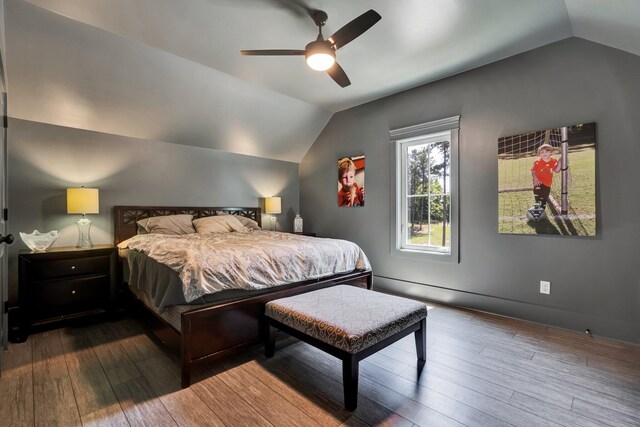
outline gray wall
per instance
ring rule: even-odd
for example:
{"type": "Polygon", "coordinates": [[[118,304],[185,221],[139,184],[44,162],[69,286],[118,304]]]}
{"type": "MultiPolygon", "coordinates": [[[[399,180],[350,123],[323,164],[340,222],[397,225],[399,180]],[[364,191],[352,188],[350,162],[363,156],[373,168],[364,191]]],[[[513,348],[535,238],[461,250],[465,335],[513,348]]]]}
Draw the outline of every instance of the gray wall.
{"type": "MultiPolygon", "coordinates": [[[[282,196],[282,214],[277,216],[278,229],[291,230],[293,219],[298,208],[298,164],[181,145],[130,138],[15,119],[9,121],[9,205],[10,213],[9,230],[17,237],[19,232],[59,230],[61,235],[54,246],[75,246],[77,239],[76,216],[66,215],[66,188],[84,185],[100,188],[100,214],[89,216],[93,223],[91,233],[94,244],[113,242],[112,206],[119,205],[214,206],[264,207],[263,197],[274,195],[282,196]]],[[[17,251],[26,247],[19,238],[10,250],[10,300],[15,300],[17,295],[17,251]]]]}
{"type": "Polygon", "coordinates": [[[638,259],[640,237],[638,192],[640,148],[640,57],[573,37],[490,65],[335,114],[300,165],[300,203],[306,229],[322,235],[350,239],[361,245],[371,260],[378,288],[480,309],[577,330],[591,329],[595,334],[638,343],[640,339],[640,271],[638,259]],[[593,238],[499,235],[497,231],[497,138],[519,132],[597,121],[598,236],[593,238]],[[392,129],[461,114],[460,153],[460,263],[451,263],[403,258],[391,254],[392,225],[391,214],[394,204],[394,156],[388,133],[392,129]],[[336,204],[336,160],[343,155],[366,154],[366,206],[362,208],[338,208],[336,204]],[[552,281],[552,295],[539,295],[539,280],[552,281]]]}

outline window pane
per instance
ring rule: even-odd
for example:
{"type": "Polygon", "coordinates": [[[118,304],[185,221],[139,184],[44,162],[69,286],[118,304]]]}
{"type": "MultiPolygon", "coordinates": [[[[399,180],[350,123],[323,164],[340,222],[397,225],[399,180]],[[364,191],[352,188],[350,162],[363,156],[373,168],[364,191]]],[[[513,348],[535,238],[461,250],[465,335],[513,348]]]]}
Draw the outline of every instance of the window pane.
{"type": "Polygon", "coordinates": [[[407,185],[408,195],[424,195],[428,194],[429,188],[427,184],[429,181],[429,152],[432,144],[421,144],[408,147],[407,162],[407,185]]]}
{"type": "Polygon", "coordinates": [[[431,247],[450,248],[451,244],[450,214],[451,210],[450,200],[450,196],[417,196],[407,198],[407,231],[405,245],[431,247]]]}
{"type": "Polygon", "coordinates": [[[430,157],[430,164],[431,190],[430,195],[443,195],[450,194],[450,190],[451,186],[450,181],[450,142],[447,140],[431,144],[430,157]]]}
{"type": "Polygon", "coordinates": [[[407,195],[440,195],[449,194],[450,190],[450,144],[448,140],[441,141],[409,146],[407,150],[407,195]]]}
{"type": "Polygon", "coordinates": [[[429,245],[429,236],[426,228],[425,227],[429,215],[428,208],[428,202],[429,198],[425,196],[420,196],[418,197],[409,197],[407,201],[408,218],[407,219],[407,238],[405,244],[412,245],[429,245]]]}
{"type": "Polygon", "coordinates": [[[430,214],[428,225],[430,236],[430,245],[440,247],[450,248],[451,244],[450,215],[450,196],[438,196],[429,198],[430,214]]]}

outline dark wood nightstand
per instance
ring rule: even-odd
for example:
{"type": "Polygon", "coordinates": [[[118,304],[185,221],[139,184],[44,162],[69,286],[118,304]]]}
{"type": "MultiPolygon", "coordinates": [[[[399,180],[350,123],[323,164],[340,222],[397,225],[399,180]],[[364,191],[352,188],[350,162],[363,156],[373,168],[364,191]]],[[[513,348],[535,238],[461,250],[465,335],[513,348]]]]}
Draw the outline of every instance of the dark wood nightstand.
{"type": "Polygon", "coordinates": [[[296,234],[305,236],[316,237],[316,233],[308,232],[296,233],[298,232],[293,232],[290,234],[296,234]]]}
{"type": "Polygon", "coordinates": [[[111,245],[97,245],[92,248],[80,248],[70,247],[52,248],[45,252],[37,252],[21,251],[19,255],[19,299],[22,317],[20,335],[26,339],[32,327],[90,314],[103,313],[114,313],[116,290],[116,248],[111,245]]]}

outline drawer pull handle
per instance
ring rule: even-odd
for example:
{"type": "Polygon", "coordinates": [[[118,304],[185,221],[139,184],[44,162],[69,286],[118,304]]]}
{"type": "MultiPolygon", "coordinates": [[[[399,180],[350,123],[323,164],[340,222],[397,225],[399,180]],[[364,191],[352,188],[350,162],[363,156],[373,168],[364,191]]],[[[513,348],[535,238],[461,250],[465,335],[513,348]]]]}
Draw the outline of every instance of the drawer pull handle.
{"type": "Polygon", "coordinates": [[[76,268],[75,264],[74,266],[73,264],[71,267],[71,270],[75,270],[76,268]]]}
{"type": "Polygon", "coordinates": [[[73,295],[77,294],[76,293],[76,291],[74,290],[70,293],[73,295]]]}

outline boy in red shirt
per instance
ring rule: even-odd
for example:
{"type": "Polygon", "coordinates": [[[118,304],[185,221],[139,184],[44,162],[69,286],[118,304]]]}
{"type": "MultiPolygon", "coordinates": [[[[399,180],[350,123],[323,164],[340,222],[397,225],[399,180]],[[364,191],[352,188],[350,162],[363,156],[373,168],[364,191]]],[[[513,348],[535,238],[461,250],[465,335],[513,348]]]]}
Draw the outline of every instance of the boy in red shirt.
{"type": "Polygon", "coordinates": [[[535,161],[531,170],[533,182],[533,191],[536,202],[544,209],[551,189],[554,171],[556,173],[560,172],[561,166],[560,161],[557,160],[551,157],[553,153],[553,147],[549,144],[544,143],[537,150],[540,158],[535,161]]]}

